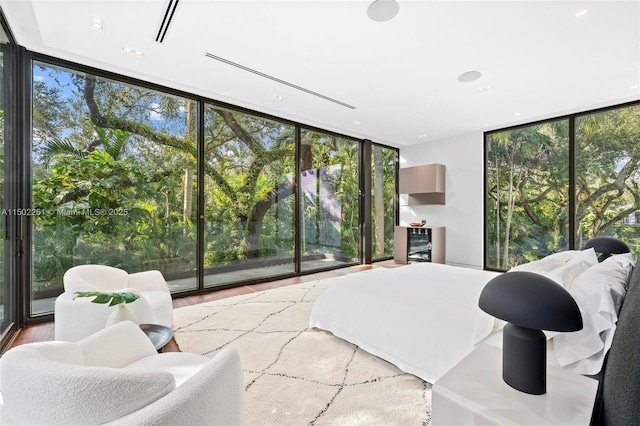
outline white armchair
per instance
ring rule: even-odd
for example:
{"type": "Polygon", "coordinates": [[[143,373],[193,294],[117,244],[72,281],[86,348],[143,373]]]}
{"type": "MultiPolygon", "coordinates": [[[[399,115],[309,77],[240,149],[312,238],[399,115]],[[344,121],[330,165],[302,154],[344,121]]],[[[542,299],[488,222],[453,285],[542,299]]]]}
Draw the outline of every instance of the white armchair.
{"type": "Polygon", "coordinates": [[[196,354],[176,352],[158,354],[144,333],[132,322],[124,320],[76,343],[59,341],[25,344],[14,348],[5,353],[0,362],[0,423],[4,425],[101,425],[233,425],[246,423],[246,407],[243,374],[238,353],[232,348],[225,349],[211,359],[196,354]]]}
{"type": "Polygon", "coordinates": [[[55,319],[55,340],[61,340],[75,342],[104,328],[108,318],[115,307],[110,307],[106,304],[91,303],[92,298],[78,298],[74,300],[76,291],[100,291],[104,292],[125,291],[130,291],[139,295],[139,299],[127,305],[134,311],[140,323],[158,324],[171,327],[173,316],[172,299],[166,282],[162,274],[157,270],[128,274],[125,270],[103,265],[80,265],[68,269],[63,278],[65,291],[56,299],[54,311],[55,319]]]}

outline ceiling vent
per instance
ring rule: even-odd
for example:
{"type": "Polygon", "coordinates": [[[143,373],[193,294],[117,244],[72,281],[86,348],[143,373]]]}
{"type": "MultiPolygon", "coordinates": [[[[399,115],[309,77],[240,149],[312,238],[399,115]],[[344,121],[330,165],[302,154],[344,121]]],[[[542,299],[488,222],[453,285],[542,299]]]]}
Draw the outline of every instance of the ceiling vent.
{"type": "Polygon", "coordinates": [[[249,72],[262,77],[276,82],[323,99],[332,102],[350,109],[355,110],[356,107],[335,99],[311,90],[305,88],[275,77],[225,59],[206,52],[205,56],[210,58],[249,72]]]}
{"type": "Polygon", "coordinates": [[[169,0],[167,8],[165,13],[160,27],[155,40],[156,42],[163,43],[165,37],[179,2],[179,0],[169,0]]]}

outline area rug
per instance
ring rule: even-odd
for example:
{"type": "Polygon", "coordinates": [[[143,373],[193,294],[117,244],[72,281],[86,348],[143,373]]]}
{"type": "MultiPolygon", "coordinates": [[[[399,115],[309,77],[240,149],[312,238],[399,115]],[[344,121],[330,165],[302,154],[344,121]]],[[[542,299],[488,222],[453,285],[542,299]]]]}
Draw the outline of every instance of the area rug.
{"type": "Polygon", "coordinates": [[[244,373],[249,425],[429,425],[431,421],[431,385],[414,376],[403,372],[396,367],[325,331],[308,328],[308,319],[315,299],[329,286],[339,282],[344,277],[338,277],[278,288],[177,309],[174,310],[175,338],[181,350],[213,357],[224,347],[232,346],[239,352],[244,373]]]}

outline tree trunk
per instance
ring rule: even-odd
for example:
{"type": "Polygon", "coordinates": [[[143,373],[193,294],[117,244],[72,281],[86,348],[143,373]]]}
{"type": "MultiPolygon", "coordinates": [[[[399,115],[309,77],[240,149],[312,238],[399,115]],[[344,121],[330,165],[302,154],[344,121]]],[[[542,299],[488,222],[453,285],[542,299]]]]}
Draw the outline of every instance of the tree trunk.
{"type": "Polygon", "coordinates": [[[246,216],[239,216],[239,220],[244,224],[246,248],[245,249],[245,255],[247,258],[258,257],[259,253],[261,228],[264,217],[273,205],[279,200],[285,199],[293,194],[293,186],[287,181],[280,184],[253,206],[250,215],[246,216]]]}
{"type": "Polygon", "coordinates": [[[495,224],[496,240],[496,267],[499,268],[501,267],[500,249],[500,187],[500,163],[498,155],[496,153],[496,220],[495,224]]]}
{"type": "MultiPolygon", "coordinates": [[[[168,235],[170,234],[171,222],[171,206],[170,193],[167,189],[165,192],[165,222],[166,230],[168,235]]],[[[168,242],[167,245],[166,257],[170,259],[171,255],[170,242],[168,242]]]]}
{"type": "Polygon", "coordinates": [[[511,222],[513,214],[514,200],[515,198],[513,194],[514,188],[514,171],[515,159],[513,158],[516,154],[513,154],[509,174],[509,185],[507,197],[507,214],[505,226],[504,250],[503,252],[502,267],[506,269],[508,263],[510,235],[510,230],[511,222]]]}
{"type": "Polygon", "coordinates": [[[185,168],[184,185],[183,210],[183,222],[185,227],[184,231],[186,232],[186,225],[189,221],[192,213],[193,193],[193,170],[189,167],[185,168]]]}
{"type": "Polygon", "coordinates": [[[384,198],[383,161],[382,151],[380,148],[374,147],[373,152],[374,156],[373,173],[374,210],[375,236],[375,256],[384,256],[385,242],[384,198]]]}

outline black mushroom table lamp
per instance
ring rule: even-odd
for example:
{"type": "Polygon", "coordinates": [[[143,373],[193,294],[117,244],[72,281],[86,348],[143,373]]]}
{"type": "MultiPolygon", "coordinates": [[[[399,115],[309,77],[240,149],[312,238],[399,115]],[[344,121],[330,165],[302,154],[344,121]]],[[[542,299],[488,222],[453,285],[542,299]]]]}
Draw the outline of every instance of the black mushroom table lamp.
{"type": "Polygon", "coordinates": [[[546,277],[532,272],[515,271],[497,276],[486,284],[479,297],[479,307],[489,314],[508,322],[503,331],[503,380],[513,388],[529,394],[540,395],[546,393],[546,338],[542,330],[566,332],[580,330],[583,326],[582,317],[575,301],[568,291],[554,281],[546,277]]]}

